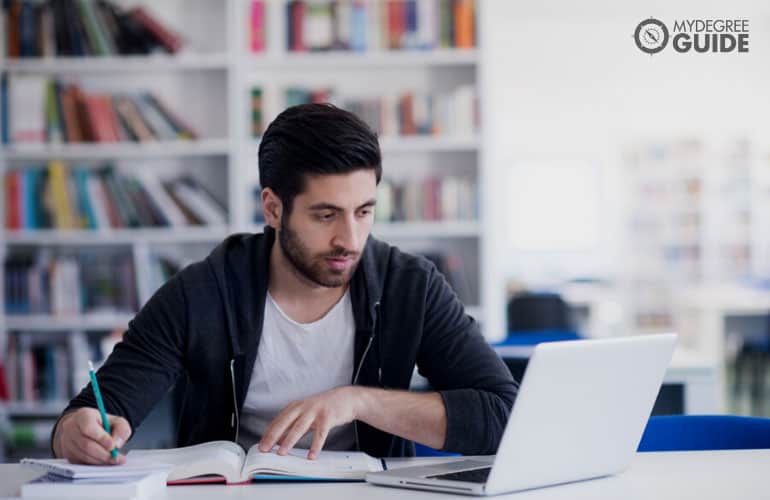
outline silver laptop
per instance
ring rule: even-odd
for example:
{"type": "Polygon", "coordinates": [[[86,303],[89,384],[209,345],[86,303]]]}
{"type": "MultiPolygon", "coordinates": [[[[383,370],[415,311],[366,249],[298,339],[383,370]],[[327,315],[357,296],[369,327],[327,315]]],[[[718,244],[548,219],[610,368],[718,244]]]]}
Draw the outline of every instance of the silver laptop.
{"type": "Polygon", "coordinates": [[[536,346],[528,364],[519,392],[496,455],[470,459],[450,459],[437,465],[415,466],[367,474],[366,480],[373,484],[473,495],[492,495],[606,476],[621,472],[627,467],[637,448],[674,350],[677,334],[659,334],[622,338],[544,343],[536,346]]]}

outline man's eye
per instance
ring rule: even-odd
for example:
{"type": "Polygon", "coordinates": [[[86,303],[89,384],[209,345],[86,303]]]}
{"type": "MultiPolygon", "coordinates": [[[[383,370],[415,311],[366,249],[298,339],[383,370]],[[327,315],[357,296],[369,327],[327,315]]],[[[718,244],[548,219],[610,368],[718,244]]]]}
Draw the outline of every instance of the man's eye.
{"type": "Polygon", "coordinates": [[[325,221],[331,220],[334,218],[335,214],[333,212],[331,213],[320,214],[319,217],[320,220],[325,221]]]}
{"type": "Polygon", "coordinates": [[[372,210],[370,209],[360,210],[360,216],[364,217],[370,215],[372,212],[372,210]]]}

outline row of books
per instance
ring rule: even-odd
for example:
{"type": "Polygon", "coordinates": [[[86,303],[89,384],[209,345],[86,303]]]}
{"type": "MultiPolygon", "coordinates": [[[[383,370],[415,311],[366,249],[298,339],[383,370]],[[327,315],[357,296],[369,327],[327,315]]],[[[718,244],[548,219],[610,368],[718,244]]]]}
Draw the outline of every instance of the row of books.
{"type": "Polygon", "coordinates": [[[34,339],[28,335],[17,335],[11,334],[8,339],[8,344],[6,354],[6,388],[9,401],[29,403],[61,401],[68,399],[71,394],[70,385],[71,371],[68,365],[67,345],[63,343],[34,343],[34,339]]]}
{"type": "MultiPolygon", "coordinates": [[[[440,48],[473,48],[476,44],[475,0],[328,0],[324,1],[289,1],[286,6],[286,45],[288,50],[297,52],[306,51],[346,50],[359,52],[375,50],[426,50],[440,48]]],[[[257,52],[264,49],[265,1],[253,0],[251,7],[251,50],[257,52]]]]}
{"type": "Polygon", "coordinates": [[[50,0],[46,1],[28,0],[12,0],[5,2],[6,18],[7,54],[9,58],[69,56],[99,56],[145,54],[158,50],[175,53],[183,46],[181,37],[163,24],[144,7],[139,6],[126,10],[113,2],[102,0],[50,0]]]}
{"type": "MultiPolygon", "coordinates": [[[[375,221],[379,223],[431,221],[469,221],[478,220],[479,209],[478,204],[478,186],[476,182],[466,177],[454,176],[429,176],[424,178],[417,178],[404,181],[395,181],[388,179],[382,179],[377,187],[375,215],[375,221]]],[[[265,222],[261,204],[261,186],[256,186],[253,191],[255,206],[255,210],[252,220],[256,225],[265,222]]]]}
{"type": "Polygon", "coordinates": [[[377,187],[377,203],[375,211],[375,220],[379,222],[471,220],[478,220],[477,184],[469,178],[448,176],[444,177],[430,176],[423,179],[412,179],[402,182],[395,182],[384,178],[377,187]]]}
{"type": "Polygon", "coordinates": [[[81,332],[63,337],[56,332],[55,337],[37,332],[20,331],[9,333],[3,373],[4,377],[0,377],[0,393],[6,401],[29,404],[48,402],[64,403],[70,399],[75,390],[87,383],[87,361],[91,360],[98,366],[112,350],[122,335],[122,331],[106,332],[94,332],[87,335],[81,332]]]}
{"type": "Polygon", "coordinates": [[[103,143],[129,141],[142,142],[161,140],[186,140],[198,138],[197,132],[154,93],[148,92],[111,94],[103,92],[84,92],[79,85],[35,75],[19,75],[4,80],[0,92],[7,94],[2,100],[10,105],[3,108],[4,143],[62,143],[99,142],[103,143]]]}
{"type": "Polygon", "coordinates": [[[93,249],[82,249],[75,253],[57,255],[48,247],[33,254],[10,254],[4,262],[5,273],[4,277],[5,309],[8,314],[35,314],[68,315],[87,313],[124,313],[138,310],[133,257],[129,252],[107,253],[93,249]]]}
{"type": "Polygon", "coordinates": [[[190,175],[164,180],[145,170],[129,174],[109,165],[97,168],[71,167],[62,161],[54,160],[45,167],[33,167],[7,171],[4,182],[6,226],[9,230],[55,229],[59,230],[155,227],[183,227],[193,225],[224,225],[227,221],[226,209],[203,185],[190,175]]]}
{"type": "MultiPolygon", "coordinates": [[[[392,93],[380,96],[370,97],[353,96],[337,92],[330,88],[315,89],[292,87],[285,90],[285,102],[287,107],[300,104],[330,102],[357,115],[381,136],[441,135],[471,137],[479,130],[479,102],[475,86],[469,85],[462,85],[450,92],[438,94],[414,92],[392,93]]],[[[251,94],[252,136],[259,137],[264,130],[264,114],[262,108],[263,101],[261,88],[254,87],[251,94]]]]}

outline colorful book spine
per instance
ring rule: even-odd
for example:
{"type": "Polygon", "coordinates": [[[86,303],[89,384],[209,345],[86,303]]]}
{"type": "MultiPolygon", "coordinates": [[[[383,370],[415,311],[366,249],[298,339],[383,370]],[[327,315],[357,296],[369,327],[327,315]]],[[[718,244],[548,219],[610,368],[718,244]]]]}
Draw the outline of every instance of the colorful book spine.
{"type": "Polygon", "coordinates": [[[266,34],[265,25],[265,4],[264,0],[252,0],[250,8],[250,48],[252,52],[257,53],[261,52],[265,50],[265,38],[266,34]]]}

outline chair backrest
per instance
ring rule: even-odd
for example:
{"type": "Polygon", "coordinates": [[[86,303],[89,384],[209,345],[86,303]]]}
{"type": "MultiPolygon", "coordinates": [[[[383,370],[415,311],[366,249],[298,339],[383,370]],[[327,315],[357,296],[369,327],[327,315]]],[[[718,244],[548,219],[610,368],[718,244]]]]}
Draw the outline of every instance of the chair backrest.
{"type": "Polygon", "coordinates": [[[453,453],[440,451],[419,443],[415,443],[415,456],[420,457],[455,457],[462,455],[458,453],[453,453]]]}
{"type": "Polygon", "coordinates": [[[570,330],[568,307],[564,300],[557,294],[545,293],[520,293],[511,298],[507,307],[508,332],[527,331],[556,330],[570,330]]]}
{"type": "Polygon", "coordinates": [[[677,415],[650,417],[637,451],[643,452],[660,451],[684,451],[770,448],[770,419],[764,418],[723,415],[677,415]]]}

